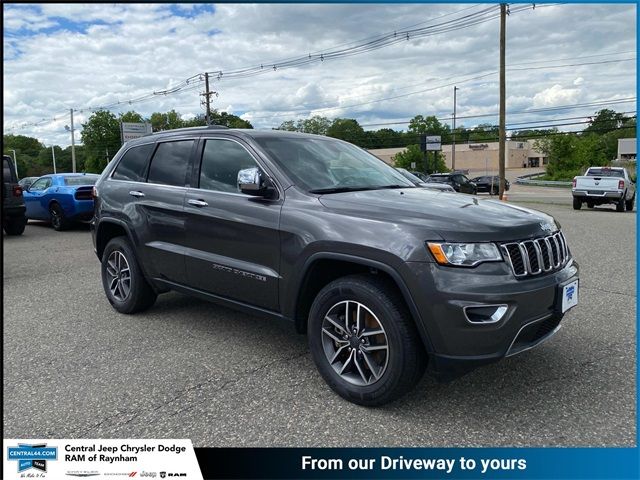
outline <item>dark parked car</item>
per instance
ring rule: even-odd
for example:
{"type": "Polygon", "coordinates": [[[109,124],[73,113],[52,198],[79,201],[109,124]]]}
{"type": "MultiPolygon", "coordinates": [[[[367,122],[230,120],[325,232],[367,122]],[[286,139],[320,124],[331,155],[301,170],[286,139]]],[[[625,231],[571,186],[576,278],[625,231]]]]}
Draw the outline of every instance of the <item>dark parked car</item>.
{"type": "Polygon", "coordinates": [[[39,178],[40,177],[25,177],[21,179],[20,179],[18,183],[22,188],[23,190],[27,190],[33,182],[39,178]]]}
{"type": "Polygon", "coordinates": [[[25,206],[22,187],[18,183],[16,169],[12,158],[7,155],[3,155],[2,211],[2,219],[3,229],[7,235],[20,235],[24,232],[27,221],[25,214],[25,206]]]}
{"type": "Polygon", "coordinates": [[[307,332],[312,358],[329,387],[348,400],[365,405],[380,405],[401,395],[415,385],[426,368],[441,379],[450,379],[480,365],[528,350],[557,332],[564,313],[578,302],[578,269],[558,224],[547,214],[492,200],[448,195],[415,186],[387,164],[358,147],[334,138],[281,131],[240,130],[204,127],[163,132],[127,142],[108,165],[95,186],[95,216],[90,225],[106,297],[116,311],[129,314],[151,308],[160,293],[174,290],[266,317],[291,321],[299,333],[307,332]]]}
{"type": "Polygon", "coordinates": [[[450,185],[438,183],[431,183],[425,182],[420,178],[403,168],[396,168],[404,177],[410,181],[416,186],[418,187],[450,192],[456,192],[450,185]]]}
{"type": "Polygon", "coordinates": [[[39,178],[25,191],[24,195],[26,206],[26,214],[29,219],[49,221],[55,230],[60,231],[67,229],[75,222],[88,222],[93,216],[93,210],[94,206],[92,193],[93,187],[99,176],[94,174],[84,174],[64,173],[43,176],[39,178]]]}
{"type": "MultiPolygon", "coordinates": [[[[499,195],[499,184],[500,180],[499,176],[480,176],[472,179],[470,181],[477,185],[477,192],[488,192],[493,195],[499,195]]],[[[510,187],[509,181],[505,178],[505,190],[508,191],[510,187]]]]}
{"type": "Polygon", "coordinates": [[[424,182],[428,182],[429,180],[429,175],[426,174],[421,172],[415,171],[410,171],[408,172],[422,180],[424,182]]]}
{"type": "Polygon", "coordinates": [[[453,173],[439,173],[430,175],[429,182],[444,183],[453,187],[456,192],[472,194],[476,194],[478,190],[476,185],[472,182],[464,174],[455,172],[453,173]]]}

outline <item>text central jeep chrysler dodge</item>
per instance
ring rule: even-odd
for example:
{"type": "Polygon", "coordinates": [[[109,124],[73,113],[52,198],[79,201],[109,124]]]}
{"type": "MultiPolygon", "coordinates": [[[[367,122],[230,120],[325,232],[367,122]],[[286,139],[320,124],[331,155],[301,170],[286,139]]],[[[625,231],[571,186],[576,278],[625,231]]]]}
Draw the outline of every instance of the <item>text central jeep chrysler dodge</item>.
{"type": "Polygon", "coordinates": [[[236,130],[208,127],[170,131],[145,137],[126,143],[96,182],[92,238],[102,266],[102,280],[108,300],[119,313],[134,313],[150,307],[159,293],[174,290],[258,314],[292,321],[298,332],[307,332],[312,358],[329,386],[346,399],[364,405],[379,405],[396,398],[416,384],[425,368],[441,379],[452,378],[476,367],[534,347],[557,331],[563,314],[578,301],[578,269],[558,224],[546,214],[493,200],[482,200],[468,195],[417,188],[391,167],[358,147],[332,138],[278,131],[236,130]]]}

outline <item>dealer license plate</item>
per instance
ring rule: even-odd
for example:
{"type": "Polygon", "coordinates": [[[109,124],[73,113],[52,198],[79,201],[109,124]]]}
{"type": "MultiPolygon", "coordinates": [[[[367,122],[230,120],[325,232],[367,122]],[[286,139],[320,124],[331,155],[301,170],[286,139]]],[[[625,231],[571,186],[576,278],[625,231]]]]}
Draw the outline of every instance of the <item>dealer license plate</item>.
{"type": "Polygon", "coordinates": [[[576,280],[562,287],[562,305],[561,309],[562,313],[564,313],[578,304],[578,280],[576,280]]]}

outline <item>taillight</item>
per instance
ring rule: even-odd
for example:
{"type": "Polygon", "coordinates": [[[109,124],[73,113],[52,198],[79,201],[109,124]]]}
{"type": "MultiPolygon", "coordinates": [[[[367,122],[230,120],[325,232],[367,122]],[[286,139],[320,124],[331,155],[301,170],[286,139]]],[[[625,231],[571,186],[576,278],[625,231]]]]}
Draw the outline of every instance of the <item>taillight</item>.
{"type": "Polygon", "coordinates": [[[575,188],[576,188],[577,182],[576,178],[574,178],[572,182],[572,187],[575,188]]]}
{"type": "Polygon", "coordinates": [[[618,184],[618,188],[619,190],[623,190],[625,185],[624,182],[624,180],[620,180],[618,184]]]}
{"type": "Polygon", "coordinates": [[[13,196],[18,197],[22,196],[23,192],[22,188],[18,185],[14,185],[16,186],[13,186],[13,196]]]}

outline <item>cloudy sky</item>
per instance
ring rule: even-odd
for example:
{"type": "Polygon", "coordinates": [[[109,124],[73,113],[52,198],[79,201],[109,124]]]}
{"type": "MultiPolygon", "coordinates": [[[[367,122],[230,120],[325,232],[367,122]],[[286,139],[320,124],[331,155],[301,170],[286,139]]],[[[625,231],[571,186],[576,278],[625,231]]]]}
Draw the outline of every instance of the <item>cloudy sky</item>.
{"type": "MultiPolygon", "coordinates": [[[[188,118],[203,111],[200,103],[203,86],[197,77],[178,93],[154,96],[145,101],[129,105],[126,101],[179,85],[183,80],[203,72],[224,72],[220,81],[214,76],[210,85],[218,93],[213,106],[251,121],[255,128],[274,128],[285,120],[305,118],[314,115],[355,118],[367,128],[382,128],[382,124],[407,121],[416,114],[450,117],[453,109],[453,84],[458,86],[457,102],[458,124],[496,123],[498,106],[498,7],[494,4],[493,19],[451,31],[444,27],[488,8],[492,4],[324,4],[176,4],[4,4],[4,132],[34,136],[47,144],[69,145],[70,139],[63,127],[69,123],[68,108],[74,108],[77,127],[91,115],[91,108],[122,102],[110,108],[115,114],[132,109],[144,114],[175,109],[188,118]],[[409,39],[362,54],[316,62],[295,69],[271,68],[283,60],[347,48],[405,29],[422,29],[433,34],[409,39]],[[225,78],[225,72],[263,65],[265,74],[243,78],[225,78]]],[[[627,112],[635,111],[636,73],[636,5],[610,4],[513,5],[507,21],[507,123],[516,126],[575,122],[607,105],[549,109],[618,99],[610,108],[627,112]]],[[[388,125],[396,129],[406,128],[406,123],[388,125]]]]}

